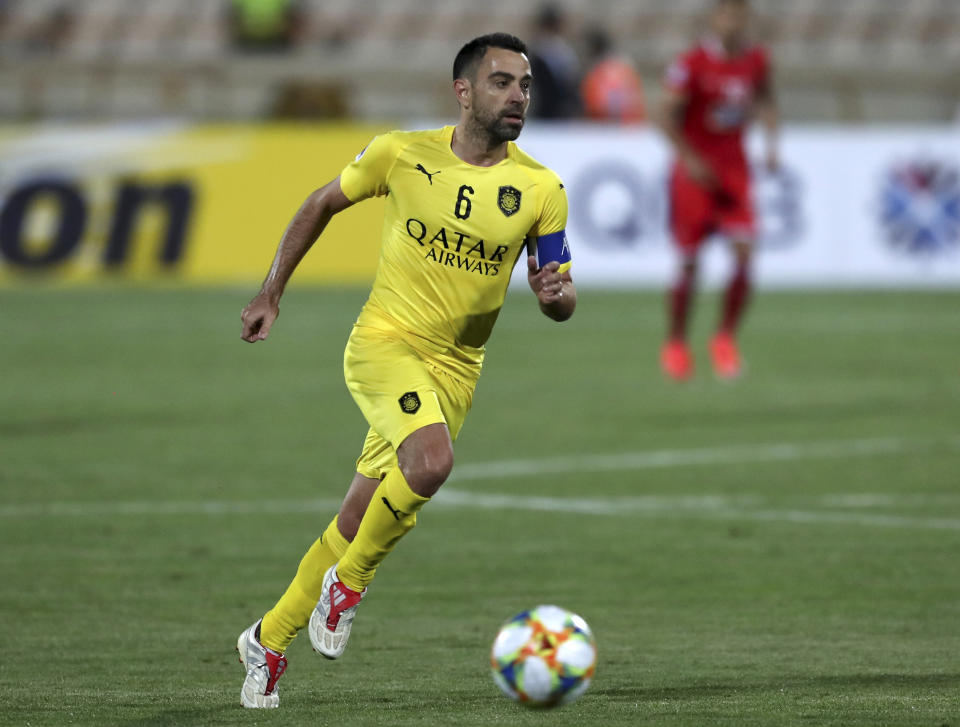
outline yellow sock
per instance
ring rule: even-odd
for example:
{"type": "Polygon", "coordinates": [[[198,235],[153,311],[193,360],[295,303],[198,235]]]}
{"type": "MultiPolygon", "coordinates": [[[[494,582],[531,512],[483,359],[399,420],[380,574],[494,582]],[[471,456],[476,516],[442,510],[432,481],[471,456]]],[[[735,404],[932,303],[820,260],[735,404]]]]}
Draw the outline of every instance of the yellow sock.
{"type": "Polygon", "coordinates": [[[337,518],[335,517],[326,530],[307,552],[300,562],[296,575],[284,594],[270,611],[264,616],[260,631],[260,644],[283,654],[300,629],[306,626],[310,616],[320,597],[324,573],[343,556],[350,544],[337,529],[337,518]]]}
{"type": "Polygon", "coordinates": [[[356,536],[340,559],[337,569],[338,578],[351,589],[360,592],[372,581],[377,567],[395,545],[416,523],[416,513],[430,499],[418,495],[411,490],[399,467],[394,467],[379,484],[362,519],[356,536]]]}

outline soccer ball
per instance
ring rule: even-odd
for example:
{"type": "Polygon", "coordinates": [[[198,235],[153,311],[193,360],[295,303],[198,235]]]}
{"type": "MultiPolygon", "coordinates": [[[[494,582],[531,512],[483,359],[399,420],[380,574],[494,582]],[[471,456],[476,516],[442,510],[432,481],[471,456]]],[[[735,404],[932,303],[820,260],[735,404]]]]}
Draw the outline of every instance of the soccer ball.
{"type": "Polygon", "coordinates": [[[596,663],[596,648],[591,629],[583,618],[565,609],[551,605],[541,605],[518,614],[503,624],[494,641],[491,652],[491,668],[494,681],[507,696],[528,706],[549,707],[573,702],[586,691],[594,674],[596,663]]]}

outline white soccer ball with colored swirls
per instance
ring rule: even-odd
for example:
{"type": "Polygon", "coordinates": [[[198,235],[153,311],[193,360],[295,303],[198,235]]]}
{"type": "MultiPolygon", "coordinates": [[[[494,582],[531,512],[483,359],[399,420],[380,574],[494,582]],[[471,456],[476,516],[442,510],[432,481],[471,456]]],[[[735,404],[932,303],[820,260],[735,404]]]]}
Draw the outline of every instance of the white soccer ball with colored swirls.
{"type": "Polygon", "coordinates": [[[551,605],[542,605],[521,613],[504,623],[494,641],[491,652],[491,668],[494,681],[506,695],[528,706],[550,707],[575,701],[587,690],[595,671],[597,655],[595,642],[590,628],[583,618],[565,609],[551,605]]]}

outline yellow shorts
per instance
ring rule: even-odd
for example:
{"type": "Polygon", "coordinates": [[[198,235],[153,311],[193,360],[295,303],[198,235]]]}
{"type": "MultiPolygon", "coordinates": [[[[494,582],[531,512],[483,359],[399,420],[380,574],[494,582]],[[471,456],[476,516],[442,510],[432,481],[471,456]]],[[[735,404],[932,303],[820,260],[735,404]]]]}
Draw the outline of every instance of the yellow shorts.
{"type": "Polygon", "coordinates": [[[367,327],[355,326],[348,341],[344,356],[344,374],[348,389],[370,425],[356,468],[361,475],[378,480],[397,464],[396,448],[414,431],[430,424],[445,423],[455,441],[471,405],[475,386],[449,373],[442,367],[403,341],[387,332],[367,327]]]}

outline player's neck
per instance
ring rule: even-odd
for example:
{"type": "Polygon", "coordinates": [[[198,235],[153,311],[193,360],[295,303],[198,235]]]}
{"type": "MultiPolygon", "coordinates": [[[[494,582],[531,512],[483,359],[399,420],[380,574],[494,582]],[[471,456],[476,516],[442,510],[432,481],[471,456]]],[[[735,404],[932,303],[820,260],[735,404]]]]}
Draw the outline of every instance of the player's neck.
{"type": "Polygon", "coordinates": [[[735,38],[730,38],[722,40],[722,46],[726,54],[731,57],[740,55],[744,50],[746,46],[746,42],[740,36],[735,38]]]}
{"type": "Polygon", "coordinates": [[[451,141],[451,149],[458,158],[471,165],[485,167],[494,165],[502,161],[507,157],[508,143],[504,141],[493,141],[484,130],[475,128],[462,118],[454,129],[451,141]]]}
{"type": "Polygon", "coordinates": [[[730,58],[736,57],[743,53],[746,49],[748,44],[747,39],[743,36],[733,36],[725,37],[713,32],[709,32],[706,37],[706,41],[707,48],[720,55],[730,58]]]}

